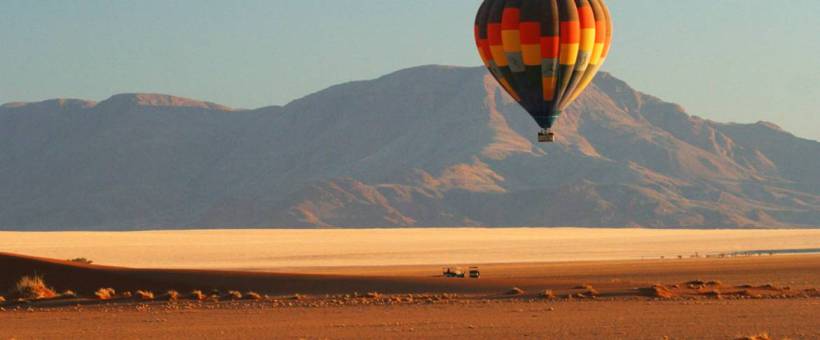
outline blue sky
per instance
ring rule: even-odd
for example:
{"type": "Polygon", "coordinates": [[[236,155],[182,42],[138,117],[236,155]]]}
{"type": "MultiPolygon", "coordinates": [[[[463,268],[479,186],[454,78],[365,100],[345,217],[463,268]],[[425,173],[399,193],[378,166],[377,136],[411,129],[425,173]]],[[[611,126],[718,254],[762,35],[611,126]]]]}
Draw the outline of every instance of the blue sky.
{"type": "MultiPolygon", "coordinates": [[[[219,0],[59,1],[1,0],[0,5],[0,102],[31,101],[61,97],[101,100],[113,94],[127,92],[158,92],[213,101],[235,107],[252,108],[283,103],[340,82],[373,78],[398,69],[425,64],[480,65],[472,39],[472,22],[479,0],[261,0],[225,1],[219,0]]],[[[719,121],[752,122],[760,120],[772,121],[801,136],[820,140],[820,38],[820,0],[609,0],[616,26],[614,49],[604,69],[646,92],[683,105],[691,113],[719,121]]]]}

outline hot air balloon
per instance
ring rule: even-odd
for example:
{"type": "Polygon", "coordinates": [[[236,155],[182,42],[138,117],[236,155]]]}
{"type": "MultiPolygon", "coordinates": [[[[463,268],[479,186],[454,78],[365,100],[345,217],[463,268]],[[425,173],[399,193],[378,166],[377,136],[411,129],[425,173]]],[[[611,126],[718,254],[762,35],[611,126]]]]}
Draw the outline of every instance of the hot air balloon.
{"type": "Polygon", "coordinates": [[[539,142],[554,142],[555,135],[552,129],[561,114],[585,89],[592,81],[608,54],[612,39],[612,24],[609,11],[603,0],[484,0],[478,11],[475,26],[475,37],[481,59],[490,72],[504,89],[532,116],[542,129],[539,135],[539,142]]]}

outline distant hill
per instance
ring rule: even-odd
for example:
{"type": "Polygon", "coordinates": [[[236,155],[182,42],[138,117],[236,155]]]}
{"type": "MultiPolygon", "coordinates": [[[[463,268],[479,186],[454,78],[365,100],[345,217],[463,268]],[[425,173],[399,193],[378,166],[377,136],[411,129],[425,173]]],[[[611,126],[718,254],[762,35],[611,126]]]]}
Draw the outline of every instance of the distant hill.
{"type": "Polygon", "coordinates": [[[796,137],[770,123],[724,124],[689,115],[679,106],[639,92],[609,74],[600,74],[587,93],[559,120],[559,144],[534,145],[537,127],[481,68],[426,66],[396,72],[377,79],[334,86],[286,105],[250,110],[235,110],[216,104],[158,94],[121,94],[101,102],[66,99],[2,105],[0,113],[0,229],[115,229],[216,227],[513,226],[618,226],[731,228],[805,226],[820,226],[820,143],[796,137]]]}

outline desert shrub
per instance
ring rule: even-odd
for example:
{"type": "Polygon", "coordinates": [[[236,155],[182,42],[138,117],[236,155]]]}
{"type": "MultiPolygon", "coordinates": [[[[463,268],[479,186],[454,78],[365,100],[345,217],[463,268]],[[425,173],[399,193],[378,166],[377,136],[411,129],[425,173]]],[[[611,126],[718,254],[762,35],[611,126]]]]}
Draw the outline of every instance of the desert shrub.
{"type": "Polygon", "coordinates": [[[93,261],[83,257],[79,257],[79,258],[70,259],[67,261],[71,262],[85,264],[92,264],[93,262],[93,261]]]}
{"type": "Polygon", "coordinates": [[[255,292],[251,291],[246,293],[245,292],[244,298],[250,300],[262,300],[262,296],[255,292]]]}
{"type": "Polygon", "coordinates": [[[56,293],[52,289],[48,288],[42,276],[35,275],[33,276],[25,276],[20,279],[15,286],[12,292],[20,298],[29,299],[39,299],[55,297],[56,293]]]}
{"type": "Polygon", "coordinates": [[[201,290],[194,290],[189,294],[189,298],[193,300],[202,301],[206,300],[207,297],[206,296],[201,290]]]}
{"type": "Polygon", "coordinates": [[[109,300],[115,297],[116,293],[116,291],[112,288],[99,288],[94,294],[98,299],[103,300],[109,300]]]}
{"type": "Polygon", "coordinates": [[[162,300],[169,301],[177,301],[179,298],[179,293],[174,290],[170,290],[165,293],[166,294],[161,295],[160,299],[162,300]]]}
{"type": "Polygon", "coordinates": [[[701,295],[705,296],[710,298],[721,299],[723,298],[721,293],[720,291],[716,289],[713,289],[711,290],[700,292],[701,295]]]}
{"type": "Polygon", "coordinates": [[[556,298],[556,293],[555,295],[554,291],[547,289],[540,293],[540,297],[547,299],[552,299],[556,298]]]}
{"type": "Polygon", "coordinates": [[[673,292],[663,285],[656,284],[651,287],[647,288],[640,288],[639,290],[643,295],[656,298],[662,298],[667,299],[672,298],[676,296],[673,292]]]}
{"type": "Polygon", "coordinates": [[[766,333],[762,333],[762,334],[751,336],[746,336],[737,338],[736,340],[769,340],[772,338],[766,333]]]}
{"type": "Polygon", "coordinates": [[[237,291],[228,291],[227,296],[226,294],[226,299],[234,300],[238,300],[242,299],[243,296],[241,292],[237,291]]]}
{"type": "Polygon", "coordinates": [[[524,290],[521,289],[517,287],[512,287],[508,292],[507,290],[506,295],[522,295],[525,293],[524,290]]]}
{"type": "Polygon", "coordinates": [[[155,297],[153,293],[149,291],[137,290],[135,294],[135,297],[140,300],[154,300],[155,297]]]}
{"type": "Polygon", "coordinates": [[[128,299],[133,297],[133,296],[132,292],[128,291],[125,291],[121,293],[121,295],[122,297],[128,299]]]}

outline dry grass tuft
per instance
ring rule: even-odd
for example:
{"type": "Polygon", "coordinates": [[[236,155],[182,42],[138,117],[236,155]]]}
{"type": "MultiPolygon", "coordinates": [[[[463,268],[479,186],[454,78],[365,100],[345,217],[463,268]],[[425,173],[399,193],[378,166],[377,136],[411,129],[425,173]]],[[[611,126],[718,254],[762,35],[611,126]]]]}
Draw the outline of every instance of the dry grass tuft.
{"type": "Polygon", "coordinates": [[[242,293],[238,291],[228,291],[228,292],[225,298],[231,300],[241,300],[243,297],[242,293]]]}
{"type": "Polygon", "coordinates": [[[381,296],[381,294],[377,292],[369,292],[365,294],[365,297],[369,298],[373,298],[373,299],[382,297],[381,296]]]}
{"type": "Polygon", "coordinates": [[[189,294],[189,298],[193,300],[202,301],[206,300],[207,298],[207,296],[200,290],[194,290],[189,294]]]}
{"type": "Polygon", "coordinates": [[[723,298],[723,297],[720,291],[716,289],[712,289],[712,290],[705,291],[700,293],[700,294],[710,298],[714,298],[720,300],[723,298]]]}
{"type": "Polygon", "coordinates": [[[670,299],[677,295],[665,286],[661,285],[655,285],[648,288],[640,288],[640,292],[644,295],[656,298],[670,299]]]}
{"type": "Polygon", "coordinates": [[[599,293],[595,288],[588,284],[587,284],[576,286],[572,289],[581,289],[585,290],[585,292],[577,295],[580,297],[586,297],[595,296],[599,295],[599,293]]]}
{"type": "Polygon", "coordinates": [[[174,290],[170,290],[160,296],[160,299],[164,301],[177,301],[179,298],[179,293],[174,290]]]}
{"type": "Polygon", "coordinates": [[[77,298],[78,296],[74,291],[70,290],[67,290],[58,295],[62,298],[77,298]]]}
{"type": "Polygon", "coordinates": [[[112,288],[99,288],[94,294],[98,299],[103,300],[109,300],[115,297],[116,293],[116,291],[112,288]]]}
{"type": "Polygon", "coordinates": [[[556,298],[556,295],[553,290],[550,290],[548,289],[543,291],[538,295],[541,297],[547,299],[552,299],[556,298]]]}
{"type": "Polygon", "coordinates": [[[122,297],[128,299],[132,298],[133,296],[132,292],[128,291],[125,291],[121,293],[121,295],[122,297]]]}
{"type": "Polygon", "coordinates": [[[144,300],[146,301],[155,299],[155,297],[153,293],[149,291],[137,290],[135,294],[135,297],[140,300],[144,300]]]}
{"type": "Polygon", "coordinates": [[[255,292],[251,291],[245,293],[244,298],[248,300],[262,300],[263,298],[261,295],[255,292]]]}
{"type": "Polygon", "coordinates": [[[737,338],[736,340],[771,340],[771,337],[766,333],[760,333],[762,334],[751,336],[745,336],[737,338]]]}
{"type": "Polygon", "coordinates": [[[56,294],[52,289],[48,288],[45,282],[41,276],[35,275],[33,276],[25,276],[20,279],[13,290],[13,293],[20,298],[27,299],[38,299],[51,298],[56,296],[56,294]]]}
{"type": "Polygon", "coordinates": [[[89,265],[93,263],[93,261],[83,257],[78,257],[80,258],[76,258],[67,260],[67,261],[77,263],[89,265]]]}
{"type": "Polygon", "coordinates": [[[734,293],[734,295],[752,298],[758,299],[763,298],[763,295],[759,294],[756,294],[751,291],[747,289],[745,289],[734,293]]]}
{"type": "Polygon", "coordinates": [[[513,288],[506,292],[506,295],[522,295],[526,292],[525,291],[517,287],[513,287],[513,288]]]}

